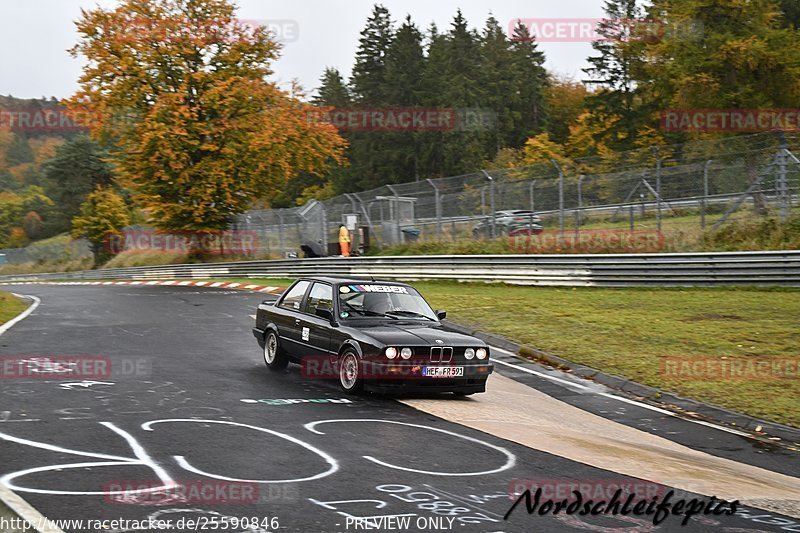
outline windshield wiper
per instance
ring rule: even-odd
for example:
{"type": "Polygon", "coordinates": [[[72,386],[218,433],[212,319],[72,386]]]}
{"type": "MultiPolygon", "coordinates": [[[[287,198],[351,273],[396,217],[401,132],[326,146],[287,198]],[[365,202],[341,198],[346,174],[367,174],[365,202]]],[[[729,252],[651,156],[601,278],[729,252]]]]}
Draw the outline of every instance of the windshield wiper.
{"type": "Polygon", "coordinates": [[[423,318],[430,321],[435,321],[435,320],[423,314],[408,310],[393,310],[386,314],[392,313],[397,314],[403,316],[407,316],[418,317],[423,318]]]}
{"type": "Polygon", "coordinates": [[[390,318],[394,320],[398,320],[398,317],[392,316],[390,314],[386,313],[382,313],[369,310],[362,310],[360,311],[370,316],[383,317],[390,318]]]}

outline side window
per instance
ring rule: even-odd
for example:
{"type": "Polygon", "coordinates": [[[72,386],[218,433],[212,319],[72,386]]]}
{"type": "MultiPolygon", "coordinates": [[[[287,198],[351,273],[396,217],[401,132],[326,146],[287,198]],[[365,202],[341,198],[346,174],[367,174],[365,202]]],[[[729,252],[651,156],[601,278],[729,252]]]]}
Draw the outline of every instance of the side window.
{"type": "Polygon", "coordinates": [[[315,283],[308,297],[304,312],[311,314],[314,314],[317,307],[321,307],[333,310],[333,296],[332,287],[329,285],[321,283],[315,283]]]}
{"type": "Polygon", "coordinates": [[[279,306],[295,310],[300,310],[300,308],[302,301],[310,282],[306,281],[300,281],[290,289],[290,290],[282,300],[279,306]]]}

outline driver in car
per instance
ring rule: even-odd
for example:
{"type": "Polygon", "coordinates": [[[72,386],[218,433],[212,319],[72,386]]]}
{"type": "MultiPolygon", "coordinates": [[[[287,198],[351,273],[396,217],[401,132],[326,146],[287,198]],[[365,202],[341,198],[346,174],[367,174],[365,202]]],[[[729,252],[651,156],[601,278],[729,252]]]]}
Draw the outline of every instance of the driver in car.
{"type": "Polygon", "coordinates": [[[362,308],[366,311],[374,313],[384,314],[394,310],[394,305],[392,301],[390,293],[368,293],[364,295],[362,308]]]}

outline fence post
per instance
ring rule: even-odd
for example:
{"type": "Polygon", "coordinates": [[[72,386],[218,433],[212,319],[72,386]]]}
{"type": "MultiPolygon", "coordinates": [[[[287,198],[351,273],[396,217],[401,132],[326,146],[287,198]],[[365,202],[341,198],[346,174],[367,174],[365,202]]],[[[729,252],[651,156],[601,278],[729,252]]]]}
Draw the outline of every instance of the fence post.
{"type": "MultiPolygon", "coordinates": [[[[270,243],[269,234],[267,230],[267,225],[261,210],[255,213],[257,214],[259,221],[259,225],[261,232],[261,238],[266,247],[266,253],[269,257],[271,254],[271,247],[270,243]]],[[[253,254],[255,257],[256,253],[254,250],[253,254]]]]}
{"type": "Polygon", "coordinates": [[[560,166],[555,159],[551,159],[552,164],[554,165],[558,172],[558,177],[559,213],[559,224],[562,241],[565,235],[565,223],[564,200],[564,175],[560,166]]]}
{"type": "Polygon", "coordinates": [[[322,242],[323,253],[328,254],[328,246],[327,215],[327,210],[325,206],[322,202],[318,202],[320,206],[321,211],[320,224],[321,224],[322,242]]]}
{"type": "Polygon", "coordinates": [[[432,179],[427,179],[427,182],[433,187],[435,195],[435,212],[437,224],[437,237],[440,241],[442,237],[442,211],[441,206],[440,193],[438,188],[435,184],[432,179]]]}
{"type": "MultiPolygon", "coordinates": [[[[362,244],[358,238],[359,234],[359,229],[357,224],[351,236],[351,250],[354,248],[361,248],[362,244]]],[[[344,196],[350,201],[351,212],[360,216],[358,208],[352,194],[350,193],[344,193],[344,196]]],[[[345,223],[344,219],[341,223],[345,223]]]]}
{"type": "Polygon", "coordinates": [[[657,225],[657,229],[660,234],[661,231],[661,197],[662,199],[661,190],[661,159],[658,151],[658,147],[652,147],[652,150],[656,158],[656,202],[657,208],[656,213],[657,225]]]}
{"type": "Polygon", "coordinates": [[[703,199],[701,203],[701,228],[705,230],[706,224],[706,211],[709,194],[709,167],[713,160],[707,160],[704,167],[703,181],[704,183],[704,194],[703,199]]]}
{"type": "Polygon", "coordinates": [[[493,240],[496,236],[496,230],[495,207],[495,180],[490,176],[488,172],[484,170],[481,171],[490,182],[490,205],[491,227],[491,237],[493,240]]]}
{"type": "Polygon", "coordinates": [[[394,230],[393,241],[397,244],[404,244],[404,235],[401,230],[400,224],[401,220],[401,213],[399,195],[394,187],[388,183],[386,186],[390,191],[394,197],[394,200],[389,200],[389,216],[392,222],[392,227],[394,230]]]}
{"type": "MultiPolygon", "coordinates": [[[[639,195],[640,199],[640,215],[643,221],[646,216],[646,201],[645,194],[641,191],[639,195]]],[[[644,182],[646,179],[646,173],[642,173],[642,181],[644,182]]]]}
{"type": "Polygon", "coordinates": [[[351,207],[353,213],[358,213],[358,208],[356,205],[355,201],[352,196],[354,196],[350,193],[344,193],[344,196],[350,201],[351,207]]]}
{"type": "Polygon", "coordinates": [[[790,200],[789,187],[787,177],[787,149],[785,143],[780,150],[777,168],[778,172],[777,189],[780,205],[779,217],[781,222],[784,223],[788,220],[790,213],[790,200]]]}
{"type": "Polygon", "coordinates": [[[635,209],[633,204],[629,204],[629,219],[630,231],[633,232],[635,227],[635,222],[634,217],[635,209]]]}
{"type": "Polygon", "coordinates": [[[530,209],[531,211],[535,211],[535,198],[534,191],[536,180],[532,180],[530,184],[530,209]]]}
{"type": "Polygon", "coordinates": [[[283,214],[282,210],[278,210],[279,224],[279,244],[281,257],[285,255],[284,228],[284,221],[283,214]]]}
{"type": "Polygon", "coordinates": [[[577,243],[579,236],[582,214],[582,182],[586,176],[580,174],[577,185],[578,203],[578,208],[576,212],[575,229],[575,238],[577,243]]]}

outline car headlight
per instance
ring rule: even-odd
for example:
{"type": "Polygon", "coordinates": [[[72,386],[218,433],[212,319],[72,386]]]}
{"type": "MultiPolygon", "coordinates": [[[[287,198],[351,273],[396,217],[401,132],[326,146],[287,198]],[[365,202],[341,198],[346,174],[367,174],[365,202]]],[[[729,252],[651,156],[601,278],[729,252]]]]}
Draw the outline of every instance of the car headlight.
{"type": "Polygon", "coordinates": [[[465,351],[464,355],[467,360],[472,360],[475,355],[475,350],[471,348],[467,348],[465,351]]]}
{"type": "Polygon", "coordinates": [[[397,349],[393,347],[387,347],[385,351],[385,355],[390,359],[395,359],[397,356],[397,349]]]}
{"type": "Polygon", "coordinates": [[[412,355],[412,349],[407,347],[402,349],[400,354],[403,359],[410,359],[412,355]]]}
{"type": "Polygon", "coordinates": [[[487,350],[484,348],[480,348],[476,351],[476,355],[478,359],[485,359],[487,356],[487,350]]]}

